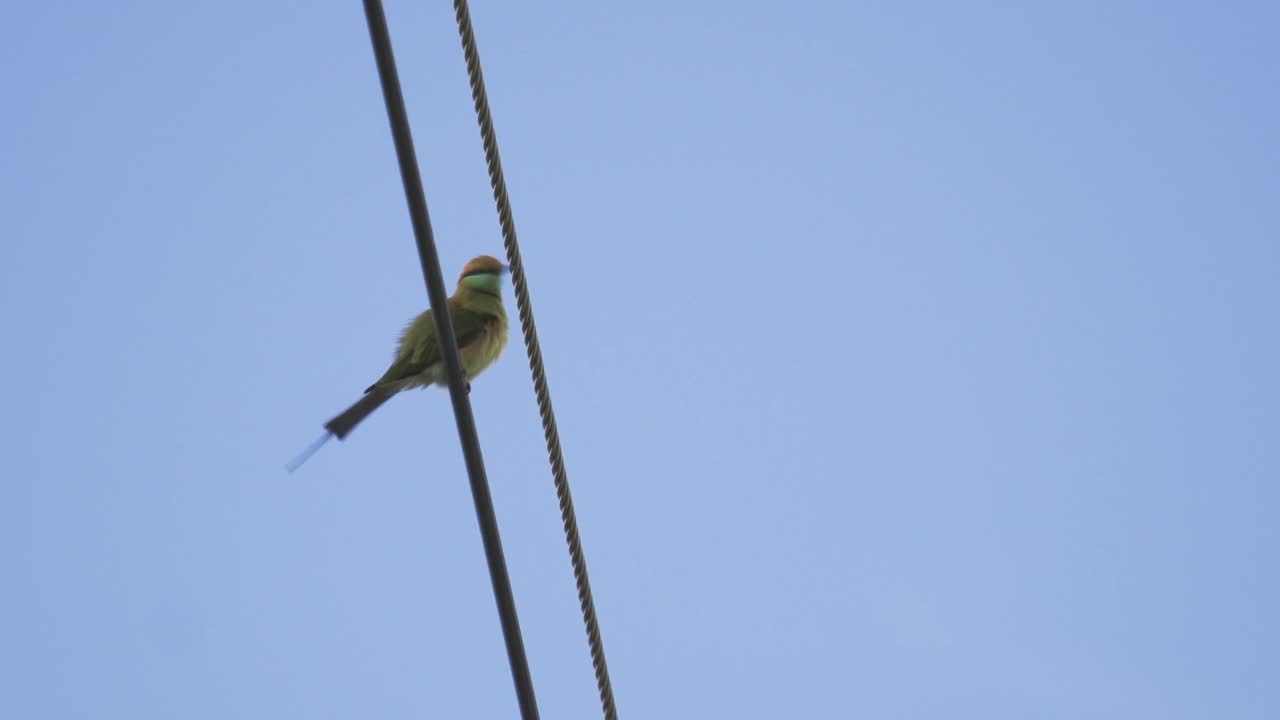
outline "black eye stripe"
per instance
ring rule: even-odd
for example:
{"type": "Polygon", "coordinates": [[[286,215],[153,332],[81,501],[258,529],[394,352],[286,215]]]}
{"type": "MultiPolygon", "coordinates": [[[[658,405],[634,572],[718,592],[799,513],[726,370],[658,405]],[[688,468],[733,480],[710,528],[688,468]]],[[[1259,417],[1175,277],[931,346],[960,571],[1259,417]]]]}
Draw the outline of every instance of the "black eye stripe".
{"type": "Polygon", "coordinates": [[[495,275],[499,274],[494,271],[486,269],[477,269],[466,273],[463,277],[470,277],[480,275],[495,275]]]}

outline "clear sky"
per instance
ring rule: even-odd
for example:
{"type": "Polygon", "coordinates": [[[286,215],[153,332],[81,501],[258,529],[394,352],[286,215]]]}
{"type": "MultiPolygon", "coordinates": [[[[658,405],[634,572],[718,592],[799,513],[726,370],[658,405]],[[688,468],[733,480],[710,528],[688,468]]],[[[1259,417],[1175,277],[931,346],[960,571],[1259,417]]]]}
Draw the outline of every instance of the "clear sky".
{"type": "MultiPolygon", "coordinates": [[[[473,12],[620,710],[624,718],[1280,718],[1280,379],[1280,44],[1280,4],[1107,2],[697,3],[477,2],[473,12]]],[[[0,709],[5,718],[510,718],[516,706],[447,395],[435,389],[399,397],[291,477],[282,466],[386,367],[397,331],[427,303],[360,3],[16,3],[0,19],[0,361],[7,412],[0,413],[0,709]]],[[[595,718],[597,699],[519,330],[504,357],[474,385],[473,401],[543,717],[595,718]]],[[[389,1],[388,12],[442,259],[450,282],[469,256],[502,252],[450,3],[389,1]]]]}

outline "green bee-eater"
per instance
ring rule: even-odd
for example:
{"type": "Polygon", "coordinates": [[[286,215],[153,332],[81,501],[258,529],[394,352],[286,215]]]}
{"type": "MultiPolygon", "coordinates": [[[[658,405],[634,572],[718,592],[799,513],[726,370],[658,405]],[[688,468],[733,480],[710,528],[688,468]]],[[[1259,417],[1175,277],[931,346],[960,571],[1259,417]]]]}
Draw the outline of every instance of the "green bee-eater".
{"type": "MultiPolygon", "coordinates": [[[[502,288],[501,277],[508,268],[492,256],[478,256],[466,264],[453,294],[448,301],[463,370],[468,383],[494,362],[505,348],[508,334],[508,323],[501,297],[502,288]]],[[[429,308],[412,320],[402,332],[394,360],[384,374],[365,390],[365,394],[348,408],[325,424],[327,433],[290,465],[293,470],[332,435],[342,440],[367,416],[400,391],[416,387],[449,384],[432,315],[429,308]]]]}

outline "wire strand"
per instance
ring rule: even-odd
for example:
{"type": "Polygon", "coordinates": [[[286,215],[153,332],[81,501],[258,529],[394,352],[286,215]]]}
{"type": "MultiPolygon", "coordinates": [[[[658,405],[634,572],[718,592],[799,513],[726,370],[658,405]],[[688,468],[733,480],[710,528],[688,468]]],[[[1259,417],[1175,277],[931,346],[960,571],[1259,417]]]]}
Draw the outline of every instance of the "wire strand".
{"type": "Polygon", "coordinates": [[[454,7],[495,202],[501,227],[523,334],[564,529],[604,716],[608,720],[616,720],[617,713],[576,518],[535,324],[518,244],[512,209],[506,186],[467,0],[454,0],[454,7]]]}
{"type": "Polygon", "coordinates": [[[415,237],[449,383],[450,394],[505,642],[521,715],[524,720],[537,720],[539,715],[493,504],[456,343],[451,315],[447,310],[447,297],[412,139],[384,12],[380,0],[364,0],[365,11],[415,237]]]}

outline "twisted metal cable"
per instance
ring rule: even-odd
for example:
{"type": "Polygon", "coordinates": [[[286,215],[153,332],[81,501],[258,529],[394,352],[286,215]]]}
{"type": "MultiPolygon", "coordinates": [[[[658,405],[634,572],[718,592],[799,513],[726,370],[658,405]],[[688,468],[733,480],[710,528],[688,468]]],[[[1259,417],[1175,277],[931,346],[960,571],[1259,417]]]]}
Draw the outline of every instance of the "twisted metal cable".
{"type": "Polygon", "coordinates": [[[499,218],[515,296],[561,514],[604,716],[608,720],[617,720],[617,714],[575,513],[556,424],[518,245],[511,204],[507,191],[467,0],[454,0],[454,7],[494,197],[499,218]]]}

